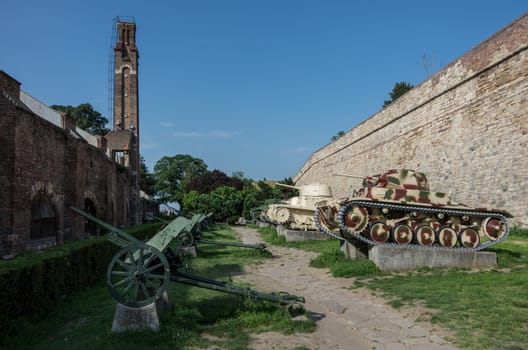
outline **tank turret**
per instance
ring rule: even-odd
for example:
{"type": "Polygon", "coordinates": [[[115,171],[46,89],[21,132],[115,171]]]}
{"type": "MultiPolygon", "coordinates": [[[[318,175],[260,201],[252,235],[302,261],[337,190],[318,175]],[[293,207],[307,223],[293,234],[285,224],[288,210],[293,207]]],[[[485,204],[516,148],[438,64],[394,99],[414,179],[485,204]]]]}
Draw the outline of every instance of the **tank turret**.
{"type": "Polygon", "coordinates": [[[321,230],[339,239],[363,241],[371,245],[415,246],[419,248],[479,250],[502,241],[508,234],[510,228],[506,219],[512,215],[503,210],[483,208],[474,208],[452,202],[449,193],[430,191],[426,176],[421,172],[405,169],[395,169],[376,175],[363,177],[362,187],[353,193],[352,197],[328,203],[317,208],[314,215],[316,224],[321,230]]]}
{"type": "Polygon", "coordinates": [[[331,188],[325,184],[316,183],[299,186],[295,186],[278,183],[276,185],[299,190],[299,196],[292,197],[282,202],[269,205],[264,215],[266,221],[276,224],[282,225],[289,229],[306,230],[318,230],[313,219],[313,212],[317,206],[324,205],[329,201],[333,200],[331,188]]]}

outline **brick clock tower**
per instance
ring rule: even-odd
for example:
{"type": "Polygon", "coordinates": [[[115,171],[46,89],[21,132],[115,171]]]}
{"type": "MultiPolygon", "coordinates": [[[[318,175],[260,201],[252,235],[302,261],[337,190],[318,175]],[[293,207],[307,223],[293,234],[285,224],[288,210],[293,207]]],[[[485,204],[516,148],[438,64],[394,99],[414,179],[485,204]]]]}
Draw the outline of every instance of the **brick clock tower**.
{"type": "Polygon", "coordinates": [[[114,48],[114,72],[113,95],[113,129],[106,137],[108,141],[108,148],[111,156],[116,162],[130,170],[130,177],[129,198],[127,208],[119,208],[118,211],[125,209],[128,214],[127,216],[129,225],[141,223],[139,179],[140,160],[139,145],[139,119],[138,96],[138,61],[139,55],[135,40],[136,26],[135,22],[125,22],[117,20],[117,41],[114,48]]]}

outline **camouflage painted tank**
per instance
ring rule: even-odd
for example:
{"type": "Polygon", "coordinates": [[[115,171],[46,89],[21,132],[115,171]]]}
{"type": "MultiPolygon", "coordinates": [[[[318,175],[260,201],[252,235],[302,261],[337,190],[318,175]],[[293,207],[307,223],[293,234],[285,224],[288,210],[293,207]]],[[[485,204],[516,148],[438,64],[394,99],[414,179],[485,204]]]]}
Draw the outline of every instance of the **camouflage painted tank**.
{"type": "Polygon", "coordinates": [[[512,216],[507,211],[483,208],[473,208],[453,202],[447,193],[429,191],[428,183],[425,174],[411,170],[402,170],[390,170],[386,173],[364,177],[362,188],[354,192],[352,198],[344,198],[319,207],[315,210],[314,219],[319,229],[340,240],[358,240],[373,245],[383,245],[439,249],[480,250],[505,239],[510,231],[507,218],[512,216]]]}
{"type": "Polygon", "coordinates": [[[262,214],[264,219],[269,222],[282,225],[286,228],[297,230],[305,230],[314,231],[318,229],[314,221],[314,210],[319,206],[324,206],[328,202],[334,200],[330,187],[327,185],[318,183],[305,185],[299,187],[276,183],[280,186],[297,189],[299,190],[299,196],[293,197],[283,202],[269,205],[267,209],[262,214]]]}

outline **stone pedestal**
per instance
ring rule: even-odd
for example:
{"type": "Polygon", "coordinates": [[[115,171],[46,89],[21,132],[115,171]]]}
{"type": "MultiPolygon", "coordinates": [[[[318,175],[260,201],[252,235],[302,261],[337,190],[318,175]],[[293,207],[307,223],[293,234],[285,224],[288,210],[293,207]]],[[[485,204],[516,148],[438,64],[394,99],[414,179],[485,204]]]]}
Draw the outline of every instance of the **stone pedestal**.
{"type": "Polygon", "coordinates": [[[136,331],[147,330],[159,331],[160,325],[155,302],[140,308],[131,308],[118,303],[116,307],[112,328],[112,332],[136,331]]]}
{"type": "Polygon", "coordinates": [[[195,257],[197,256],[196,251],[195,245],[190,247],[182,247],[181,249],[187,257],[188,256],[195,257]]]}
{"type": "Polygon", "coordinates": [[[368,248],[364,249],[361,249],[361,247],[355,245],[345,240],[346,241],[339,241],[340,243],[340,249],[346,257],[348,259],[365,259],[368,257],[368,253],[364,253],[368,250],[368,248]]]}
{"type": "Polygon", "coordinates": [[[259,220],[257,224],[259,228],[260,227],[269,227],[270,225],[271,224],[266,222],[260,221],[259,220]]]}
{"type": "Polygon", "coordinates": [[[285,237],[286,241],[295,241],[318,240],[326,240],[332,238],[324,232],[318,231],[310,231],[292,230],[284,229],[283,234],[285,237]]]}
{"type": "Polygon", "coordinates": [[[374,246],[369,249],[369,259],[375,263],[381,271],[397,271],[414,270],[425,267],[433,268],[437,267],[460,268],[491,268],[496,266],[497,262],[495,253],[491,252],[464,252],[453,250],[437,250],[401,248],[391,247],[374,246]]]}

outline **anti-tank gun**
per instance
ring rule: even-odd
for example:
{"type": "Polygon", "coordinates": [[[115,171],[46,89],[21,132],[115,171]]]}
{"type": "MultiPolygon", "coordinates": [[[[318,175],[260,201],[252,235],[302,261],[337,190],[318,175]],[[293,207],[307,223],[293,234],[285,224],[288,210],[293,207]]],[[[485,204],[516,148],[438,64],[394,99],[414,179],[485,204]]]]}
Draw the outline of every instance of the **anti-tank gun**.
{"type": "MultiPolygon", "coordinates": [[[[385,245],[399,247],[414,246],[419,249],[450,249],[471,251],[480,250],[504,240],[508,236],[509,226],[507,219],[512,215],[504,210],[484,208],[474,208],[452,201],[448,193],[430,191],[425,174],[408,169],[395,169],[382,174],[363,177],[362,187],[353,193],[352,198],[344,198],[319,207],[315,210],[314,219],[317,225],[321,230],[338,239],[364,242],[370,245],[385,245]]],[[[357,177],[353,175],[343,175],[349,177],[357,177]]]]}
{"type": "MultiPolygon", "coordinates": [[[[202,238],[202,232],[206,227],[210,226],[210,218],[212,213],[207,214],[194,214],[190,219],[193,224],[191,230],[182,233],[177,237],[181,247],[188,248],[194,246],[199,243],[202,244],[209,244],[228,247],[233,247],[246,248],[264,251],[266,247],[266,245],[262,243],[252,244],[246,244],[238,242],[219,241],[202,238]]],[[[166,224],[170,224],[170,221],[157,217],[153,216],[153,218],[166,224]]]]}
{"type": "Polygon", "coordinates": [[[316,207],[323,205],[329,201],[333,200],[331,188],[325,184],[316,183],[300,186],[295,186],[278,183],[276,184],[280,186],[299,190],[299,196],[292,197],[280,203],[271,204],[265,212],[266,220],[274,224],[279,224],[289,229],[306,230],[314,231],[318,229],[313,220],[313,212],[316,207]]]}
{"type": "Polygon", "coordinates": [[[169,246],[172,241],[178,243],[180,236],[191,231],[197,222],[181,216],[171,221],[147,242],[141,241],[122,230],[94,217],[75,207],[71,207],[72,210],[89,220],[109,230],[108,239],[122,249],[113,257],[107,270],[106,283],[110,293],[115,300],[121,304],[134,308],[142,307],[153,303],[161,297],[167,288],[169,281],[180,283],[242,296],[252,299],[260,299],[270,301],[285,306],[292,306],[299,303],[304,303],[304,298],[283,292],[277,293],[264,293],[248,288],[241,287],[225,282],[211,279],[182,271],[184,266],[185,255],[184,250],[180,250],[177,243],[174,251],[169,246]]]}

